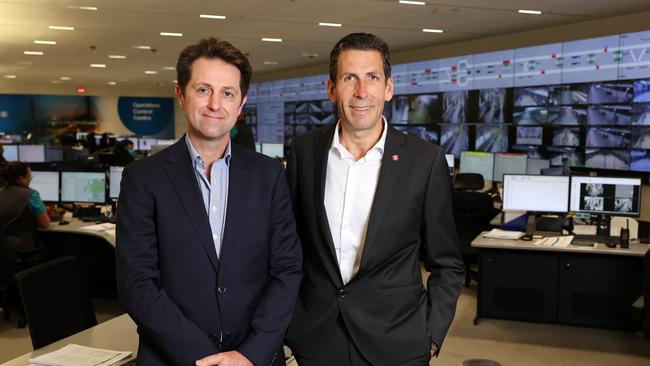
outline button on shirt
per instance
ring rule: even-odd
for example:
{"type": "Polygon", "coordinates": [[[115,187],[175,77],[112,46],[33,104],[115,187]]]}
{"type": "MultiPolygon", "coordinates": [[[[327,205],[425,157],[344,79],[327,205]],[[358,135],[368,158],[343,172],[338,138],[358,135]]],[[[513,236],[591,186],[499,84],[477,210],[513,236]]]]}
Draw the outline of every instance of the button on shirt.
{"type": "Polygon", "coordinates": [[[206,166],[204,161],[192,144],[188,136],[186,135],[186,143],[191,157],[196,178],[199,185],[204,203],[209,220],[212,236],[217,256],[219,257],[223,239],[223,235],[225,223],[229,183],[229,165],[231,157],[231,146],[229,141],[223,157],[215,161],[212,166],[210,172],[210,180],[206,174],[206,166]]]}
{"type": "Polygon", "coordinates": [[[384,118],[383,123],[383,132],[379,141],[360,159],[355,161],[353,155],[339,141],[340,121],[336,126],[332,143],[328,156],[324,203],[336,254],[344,284],[348,282],[358,271],[366,235],[369,218],[377,185],[383,155],[387,129],[387,124],[384,118]]]}

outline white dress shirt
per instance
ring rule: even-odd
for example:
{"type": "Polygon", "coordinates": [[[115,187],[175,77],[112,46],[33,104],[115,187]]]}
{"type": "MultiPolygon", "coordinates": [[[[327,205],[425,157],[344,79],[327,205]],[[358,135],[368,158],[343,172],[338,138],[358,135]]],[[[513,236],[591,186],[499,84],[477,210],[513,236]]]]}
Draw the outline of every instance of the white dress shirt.
{"type": "Polygon", "coordinates": [[[340,121],[336,126],[332,143],[328,156],[324,203],[340,270],[344,284],[349,282],[352,277],[358,272],[362,254],[370,215],[380,171],[387,131],[387,123],[383,118],[383,131],[380,139],[362,158],[356,161],[352,155],[339,141],[340,121]]]}

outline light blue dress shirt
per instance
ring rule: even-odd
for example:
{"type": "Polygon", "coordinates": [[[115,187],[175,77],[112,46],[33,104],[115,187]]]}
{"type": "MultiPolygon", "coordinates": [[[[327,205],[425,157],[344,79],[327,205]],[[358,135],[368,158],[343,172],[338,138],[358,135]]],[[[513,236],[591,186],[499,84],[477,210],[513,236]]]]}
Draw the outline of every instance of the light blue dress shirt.
{"type": "Polygon", "coordinates": [[[210,172],[210,179],[207,178],[205,162],[194,147],[191,142],[187,134],[185,140],[191,159],[197,181],[201,191],[204,203],[209,220],[217,257],[220,257],[220,252],[223,240],[223,235],[225,223],[227,205],[229,182],[229,167],[231,156],[231,142],[229,141],[223,157],[215,161],[212,166],[210,172]]]}

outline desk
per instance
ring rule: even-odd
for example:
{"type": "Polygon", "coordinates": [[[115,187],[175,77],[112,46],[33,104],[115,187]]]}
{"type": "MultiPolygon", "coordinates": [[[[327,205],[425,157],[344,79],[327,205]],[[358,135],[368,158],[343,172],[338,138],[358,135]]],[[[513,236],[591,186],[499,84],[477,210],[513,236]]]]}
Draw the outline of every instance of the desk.
{"type": "Polygon", "coordinates": [[[609,248],[602,244],[591,247],[571,246],[564,248],[534,246],[530,241],[487,239],[481,233],[471,244],[479,250],[480,260],[479,287],[476,324],[481,317],[489,317],[623,329],[632,329],[641,325],[630,305],[642,294],[643,274],[643,257],[648,249],[648,245],[632,242],[629,249],[609,248]]]}
{"type": "Polygon", "coordinates": [[[138,336],[135,324],[126,313],[120,316],[78,333],[51,344],[36,351],[31,352],[4,363],[0,366],[26,366],[29,359],[58,349],[70,343],[94,347],[123,351],[132,351],[134,356],[136,355],[138,346],[138,336]]]}
{"type": "Polygon", "coordinates": [[[84,222],[81,220],[74,218],[65,220],[70,222],[66,225],[61,225],[57,222],[52,222],[48,229],[43,229],[40,231],[45,232],[66,233],[88,235],[100,238],[104,240],[114,248],[116,245],[116,240],[115,236],[110,234],[106,232],[99,232],[88,230],[84,230],[83,227],[87,226],[96,225],[92,222],[84,222]]]}

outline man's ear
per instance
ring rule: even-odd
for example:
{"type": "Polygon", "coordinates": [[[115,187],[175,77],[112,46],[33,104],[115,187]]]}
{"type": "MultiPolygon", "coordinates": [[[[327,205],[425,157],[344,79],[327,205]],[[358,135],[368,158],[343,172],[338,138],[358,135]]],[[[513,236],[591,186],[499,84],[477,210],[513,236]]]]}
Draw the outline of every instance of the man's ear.
{"type": "Polygon", "coordinates": [[[175,93],[179,103],[182,108],[184,109],[185,105],[185,101],[184,92],[182,88],[177,84],[175,87],[175,93]]]}
{"type": "Polygon", "coordinates": [[[387,81],[387,86],[385,94],[385,101],[387,101],[387,102],[391,100],[394,94],[394,82],[392,77],[389,77],[387,81]]]}
{"type": "Polygon", "coordinates": [[[336,84],[330,80],[328,80],[328,94],[330,102],[335,103],[336,103],[336,96],[334,91],[335,91],[336,84]]]}

